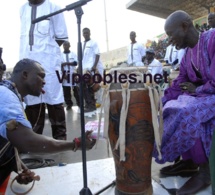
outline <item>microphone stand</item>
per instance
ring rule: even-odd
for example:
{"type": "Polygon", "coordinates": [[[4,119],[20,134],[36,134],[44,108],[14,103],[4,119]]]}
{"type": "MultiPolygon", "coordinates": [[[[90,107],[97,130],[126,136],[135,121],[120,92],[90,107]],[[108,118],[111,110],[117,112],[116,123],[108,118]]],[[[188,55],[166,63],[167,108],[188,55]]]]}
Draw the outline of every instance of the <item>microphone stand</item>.
{"type": "MultiPolygon", "coordinates": [[[[52,16],[60,13],[65,11],[69,11],[74,9],[77,18],[78,30],[78,54],[79,70],[78,70],[81,77],[82,78],[83,73],[82,62],[82,54],[81,35],[81,18],[83,14],[83,10],[82,10],[81,6],[92,0],[81,0],[66,6],[66,8],[62,9],[44,16],[38,18],[32,21],[32,24],[34,24],[41,21],[46,19],[52,16]]],[[[80,195],[92,195],[92,194],[87,184],[87,175],[86,156],[86,152],[85,133],[85,124],[84,115],[83,96],[83,83],[82,79],[81,78],[80,86],[80,104],[81,124],[81,134],[82,152],[82,156],[83,176],[83,183],[84,185],[81,191],[80,190],[80,195]]]]}
{"type": "MultiPolygon", "coordinates": [[[[87,186],[87,177],[86,158],[86,152],[85,133],[85,125],[84,120],[85,122],[84,113],[84,107],[83,98],[81,98],[80,101],[81,120],[82,139],[82,146],[84,145],[84,149],[85,148],[83,151],[83,147],[82,148],[82,159],[84,184],[84,188],[80,191],[80,195],[92,195],[91,191],[90,190],[87,186]]],[[[75,9],[75,13],[77,18],[78,30],[78,57],[79,65],[78,72],[81,76],[81,78],[83,74],[82,61],[83,56],[82,53],[81,34],[81,18],[83,14],[83,11],[81,7],[79,7],[75,9]]],[[[116,183],[114,180],[113,182],[104,187],[94,194],[94,195],[98,195],[100,194],[109,188],[116,185],[116,183]]],[[[80,97],[83,97],[83,83],[82,78],[79,87],[80,85],[80,97]]]]}
{"type": "Polygon", "coordinates": [[[63,9],[61,9],[55,12],[51,13],[47,15],[45,15],[35,19],[35,20],[32,21],[32,24],[34,24],[41,21],[46,19],[52,16],[56,15],[65,11],[67,11],[74,10],[74,9],[82,6],[86,4],[90,1],[92,0],[80,0],[76,2],[68,5],[63,9]]]}
{"type": "MultiPolygon", "coordinates": [[[[81,132],[82,148],[82,157],[83,175],[83,180],[84,188],[80,191],[80,195],[92,195],[91,191],[90,190],[87,185],[87,176],[86,157],[86,152],[85,133],[85,122],[84,111],[83,92],[83,81],[81,78],[80,87],[80,106],[81,124],[81,132]]],[[[81,7],[79,7],[75,9],[75,13],[77,18],[78,32],[78,57],[79,65],[78,72],[82,78],[83,72],[82,61],[83,56],[82,53],[81,34],[81,18],[83,14],[83,11],[81,7]]]]}

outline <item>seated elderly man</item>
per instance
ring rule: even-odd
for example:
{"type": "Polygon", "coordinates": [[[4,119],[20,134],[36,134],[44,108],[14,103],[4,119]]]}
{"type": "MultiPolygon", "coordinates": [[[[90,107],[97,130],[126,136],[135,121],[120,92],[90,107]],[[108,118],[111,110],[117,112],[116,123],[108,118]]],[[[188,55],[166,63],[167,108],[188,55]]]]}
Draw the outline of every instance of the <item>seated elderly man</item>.
{"type": "Polygon", "coordinates": [[[179,76],[174,81],[171,87],[166,90],[162,101],[164,106],[163,109],[164,129],[161,147],[162,159],[159,159],[157,151],[154,151],[154,156],[158,163],[173,162],[177,157],[182,155],[183,161],[172,166],[173,169],[182,164],[180,163],[192,162],[199,165],[199,169],[197,173],[190,178],[177,192],[177,195],[187,195],[194,194],[210,185],[211,183],[209,165],[208,161],[212,142],[212,137],[215,126],[215,50],[215,31],[208,31],[201,34],[195,29],[190,15],[183,11],[176,11],[167,18],[165,24],[165,30],[169,38],[170,43],[176,46],[177,49],[187,48],[181,63],[179,76]]]}
{"type": "MultiPolygon", "coordinates": [[[[0,120],[0,187],[11,171],[17,171],[16,159],[15,156],[14,148],[15,146],[20,152],[40,153],[48,154],[49,153],[55,153],[65,151],[76,151],[77,149],[81,149],[82,144],[80,138],[75,138],[74,141],[65,141],[57,140],[41,135],[35,133],[32,129],[30,122],[25,118],[25,114],[22,105],[22,101],[23,97],[29,94],[35,96],[39,96],[43,90],[42,89],[45,83],[44,80],[45,74],[44,70],[38,62],[28,59],[24,59],[19,61],[14,68],[11,79],[0,82],[0,105],[1,109],[0,120]]],[[[32,181],[34,176],[31,172],[27,171],[23,171],[21,177],[17,180],[19,183],[26,184],[32,181]]],[[[90,138],[91,131],[87,131],[86,134],[86,148],[90,149],[95,145],[95,140],[90,138]]]]}

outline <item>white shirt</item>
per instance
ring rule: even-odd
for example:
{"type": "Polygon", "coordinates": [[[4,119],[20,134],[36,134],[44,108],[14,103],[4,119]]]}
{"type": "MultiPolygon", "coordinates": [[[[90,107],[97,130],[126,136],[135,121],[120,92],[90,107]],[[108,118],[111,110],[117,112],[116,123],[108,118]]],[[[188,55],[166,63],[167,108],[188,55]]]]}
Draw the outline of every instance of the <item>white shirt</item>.
{"type": "Polygon", "coordinates": [[[177,58],[178,60],[178,64],[180,64],[183,57],[185,53],[185,49],[183,49],[177,50],[175,46],[169,45],[166,49],[166,51],[164,59],[165,61],[167,60],[169,64],[172,64],[177,58]]]}
{"type": "MultiPolygon", "coordinates": [[[[85,42],[84,41],[82,45],[83,53],[83,58],[82,62],[83,70],[86,69],[91,69],[93,67],[96,57],[96,55],[100,55],[100,53],[98,45],[96,42],[90,39],[89,41],[85,42]]],[[[99,71],[101,75],[102,73],[103,68],[104,70],[102,62],[101,63],[100,58],[97,65],[98,72],[99,71]]]]}
{"type": "Polygon", "coordinates": [[[143,62],[142,61],[142,57],[145,56],[145,49],[142,44],[140,44],[136,42],[137,43],[132,44],[132,42],[128,47],[127,57],[128,55],[127,62],[129,64],[134,64],[136,66],[144,66],[143,62]]]}
{"type": "Polygon", "coordinates": [[[32,5],[28,2],[23,5],[20,10],[21,27],[20,44],[20,59],[29,58],[37,61],[41,64],[44,69],[46,74],[45,79],[46,85],[45,83],[44,89],[46,93],[41,96],[43,97],[26,96],[25,100],[27,105],[31,105],[38,104],[44,102],[52,105],[55,104],[63,103],[64,101],[63,93],[62,89],[62,85],[59,81],[56,72],[57,71],[61,73],[61,52],[60,48],[55,40],[67,40],[68,37],[66,25],[63,14],[58,14],[47,19],[37,23],[34,25],[31,24],[32,16],[33,14],[33,18],[37,18],[41,16],[47,15],[60,9],[60,7],[52,3],[48,0],[46,0],[38,5],[32,5]]]}
{"type": "Polygon", "coordinates": [[[156,59],[154,59],[148,66],[148,72],[150,73],[154,76],[156,74],[164,75],[163,74],[163,67],[161,63],[156,59]]]}
{"type": "MultiPolygon", "coordinates": [[[[69,81],[68,79],[64,79],[62,83],[63,86],[73,86],[72,83],[72,78],[73,80],[72,74],[76,72],[76,70],[77,66],[73,66],[67,65],[63,67],[63,70],[66,71],[66,75],[70,76],[70,77],[69,81]]],[[[63,52],[62,55],[62,63],[67,62],[73,62],[76,61],[77,63],[77,56],[74,52],[66,53],[63,52]],[[67,55],[68,57],[68,61],[67,60],[67,55]]]]}

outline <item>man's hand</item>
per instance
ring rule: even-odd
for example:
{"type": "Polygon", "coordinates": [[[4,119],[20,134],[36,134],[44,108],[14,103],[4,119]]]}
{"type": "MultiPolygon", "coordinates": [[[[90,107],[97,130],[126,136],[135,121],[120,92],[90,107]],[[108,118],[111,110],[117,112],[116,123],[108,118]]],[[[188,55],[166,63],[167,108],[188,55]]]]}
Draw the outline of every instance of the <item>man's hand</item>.
{"type": "MultiPolygon", "coordinates": [[[[96,142],[96,139],[92,139],[91,137],[92,131],[86,131],[85,138],[86,150],[88,150],[92,149],[96,142]]],[[[75,144],[75,151],[77,150],[81,150],[82,148],[81,137],[78,137],[80,138],[77,138],[74,140],[75,144]]]]}
{"type": "Polygon", "coordinates": [[[95,65],[91,68],[91,72],[92,70],[95,74],[96,70],[96,66],[95,65]]]}
{"type": "Polygon", "coordinates": [[[61,66],[61,70],[63,73],[64,69],[65,63],[62,63],[61,66]]]}
{"type": "Polygon", "coordinates": [[[65,62],[60,65],[63,67],[67,65],[67,62],[65,62]]]}
{"type": "Polygon", "coordinates": [[[96,139],[92,139],[91,135],[93,131],[87,131],[86,134],[85,138],[86,136],[86,148],[87,150],[92,149],[96,142],[96,139]]]}
{"type": "Polygon", "coordinates": [[[196,89],[196,87],[193,83],[189,82],[184,82],[178,85],[180,86],[180,87],[183,92],[195,93],[196,89]]]}
{"type": "Polygon", "coordinates": [[[35,176],[35,173],[30,171],[31,170],[26,169],[28,170],[25,170],[16,177],[17,182],[20,184],[26,184],[26,185],[34,180],[35,180],[39,181],[40,179],[40,177],[39,176],[35,176]]]}

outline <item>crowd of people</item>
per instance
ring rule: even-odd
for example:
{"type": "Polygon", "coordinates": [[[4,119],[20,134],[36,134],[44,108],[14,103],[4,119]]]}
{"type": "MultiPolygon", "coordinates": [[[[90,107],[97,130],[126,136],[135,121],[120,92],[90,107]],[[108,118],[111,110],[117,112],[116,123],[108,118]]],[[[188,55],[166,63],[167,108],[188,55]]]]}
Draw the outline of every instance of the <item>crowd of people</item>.
{"type": "MultiPolygon", "coordinates": [[[[70,43],[68,39],[67,29],[64,17],[62,13],[34,25],[31,21],[43,15],[59,10],[59,6],[47,0],[29,0],[20,10],[21,25],[20,44],[20,59],[14,67],[10,80],[2,80],[2,75],[6,68],[1,58],[0,65],[0,104],[2,109],[0,117],[0,149],[7,147],[5,151],[1,150],[0,161],[0,186],[11,172],[16,170],[15,148],[22,152],[41,153],[54,153],[64,151],[81,149],[82,144],[80,138],[76,138],[72,141],[66,141],[67,137],[64,103],[66,104],[66,110],[70,110],[73,106],[72,93],[78,106],[80,105],[79,84],[74,84],[75,73],[79,74],[77,53],[70,51],[70,43]],[[42,135],[44,126],[46,107],[51,125],[53,138],[42,135]],[[56,71],[62,73],[62,82],[59,81],[56,71]],[[59,49],[62,44],[63,52],[59,49]]],[[[166,49],[164,59],[165,63],[171,65],[173,69],[179,70],[179,75],[168,89],[166,89],[162,98],[164,127],[161,148],[162,159],[158,158],[158,152],[155,147],[153,155],[157,163],[176,162],[172,165],[162,168],[160,172],[168,176],[179,175],[185,173],[195,173],[176,193],[180,195],[194,194],[212,184],[213,191],[215,194],[214,177],[214,155],[210,154],[214,150],[215,138],[213,132],[215,128],[215,85],[215,78],[213,74],[215,70],[214,56],[215,52],[215,30],[215,13],[208,14],[208,22],[210,29],[201,33],[196,29],[189,14],[180,10],[174,12],[167,17],[164,28],[168,37],[169,45],[166,49]]],[[[130,35],[131,42],[128,46],[127,61],[128,66],[148,66],[148,72],[152,74],[163,74],[163,66],[156,56],[156,51],[152,48],[145,49],[142,44],[136,42],[136,32],[131,30],[130,35]]],[[[81,31],[84,38],[82,46],[83,53],[82,58],[83,73],[91,76],[95,74],[103,75],[104,68],[100,58],[100,52],[97,42],[91,39],[91,33],[89,28],[85,28],[81,31]]],[[[96,100],[101,98],[101,88],[93,86],[89,79],[83,83],[84,112],[91,112],[96,110],[96,100]]],[[[95,140],[91,138],[91,132],[87,131],[85,140],[87,149],[91,149],[95,145],[95,140]]],[[[19,183],[28,183],[32,181],[31,177],[27,175],[19,183]]]]}

